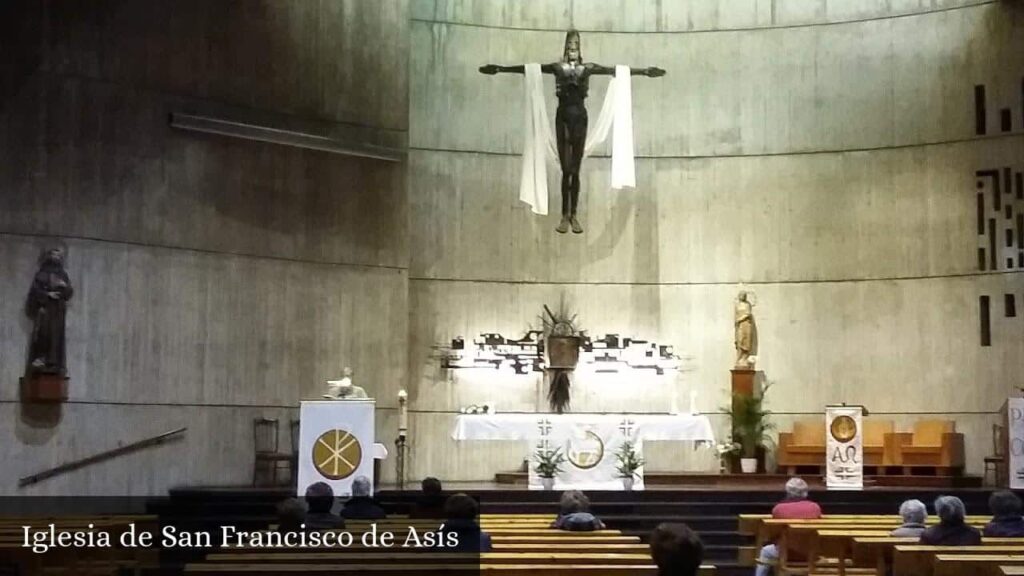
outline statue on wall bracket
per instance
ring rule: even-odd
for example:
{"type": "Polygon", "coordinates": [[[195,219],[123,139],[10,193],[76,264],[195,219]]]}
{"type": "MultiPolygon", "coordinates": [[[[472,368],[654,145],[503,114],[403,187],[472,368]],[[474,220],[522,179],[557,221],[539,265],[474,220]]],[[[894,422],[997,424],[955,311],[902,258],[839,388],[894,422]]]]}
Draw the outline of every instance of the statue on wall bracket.
{"type": "Polygon", "coordinates": [[[554,131],[557,144],[557,158],[561,168],[562,217],[556,231],[564,234],[571,228],[576,235],[583,232],[577,213],[580,189],[580,169],[583,158],[613,130],[612,187],[635,186],[633,154],[630,75],[639,75],[655,78],[665,75],[665,70],[656,67],[634,68],[623,66],[613,67],[582,61],[580,34],[573,29],[566,34],[562,61],[540,65],[532,64],[508,66],[488,64],[479,68],[480,73],[491,75],[499,73],[517,73],[526,75],[526,140],[520,198],[531,205],[535,213],[547,215],[547,185],[543,154],[545,148],[553,156],[546,110],[540,97],[540,74],[554,75],[558,100],[554,131]],[[593,134],[588,135],[588,116],[584,101],[588,95],[590,78],[594,75],[615,75],[593,134]]]}
{"type": "Polygon", "coordinates": [[[68,303],[74,292],[64,266],[66,251],[65,246],[55,246],[45,250],[40,258],[38,270],[35,275],[27,297],[26,314],[33,321],[25,376],[22,380],[22,398],[29,401],[64,401],[67,397],[68,373],[66,355],[66,316],[68,303]]]}

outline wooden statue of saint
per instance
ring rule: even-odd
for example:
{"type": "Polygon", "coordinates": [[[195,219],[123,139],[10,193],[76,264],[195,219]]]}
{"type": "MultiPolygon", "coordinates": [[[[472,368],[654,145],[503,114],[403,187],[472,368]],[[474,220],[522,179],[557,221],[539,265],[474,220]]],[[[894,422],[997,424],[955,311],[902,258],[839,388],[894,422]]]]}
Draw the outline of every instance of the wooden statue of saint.
{"type": "Polygon", "coordinates": [[[755,320],[753,313],[753,304],[750,300],[748,291],[741,291],[738,295],[735,307],[735,345],[737,354],[736,369],[749,370],[753,368],[753,359],[757,353],[757,332],[755,320]]]}
{"type": "Polygon", "coordinates": [[[39,375],[54,375],[64,379],[67,375],[65,321],[68,300],[73,296],[73,290],[68,275],[64,268],[65,248],[55,247],[46,250],[40,258],[39,268],[34,277],[27,299],[26,312],[33,322],[26,375],[30,378],[39,375]]]}
{"type": "MultiPolygon", "coordinates": [[[[562,61],[541,65],[541,72],[554,75],[558,100],[555,124],[556,139],[562,176],[561,186],[562,200],[562,217],[556,231],[565,234],[571,226],[574,233],[582,233],[583,229],[577,218],[577,210],[580,188],[579,175],[587,133],[588,117],[585,102],[589,88],[589,80],[592,75],[614,75],[616,68],[582,61],[580,35],[576,30],[570,30],[566,34],[562,61]]],[[[493,75],[499,72],[525,74],[525,65],[504,66],[489,64],[478,68],[481,73],[493,75]]],[[[663,76],[666,72],[658,67],[630,68],[631,75],[641,75],[653,78],[663,76]]]]}

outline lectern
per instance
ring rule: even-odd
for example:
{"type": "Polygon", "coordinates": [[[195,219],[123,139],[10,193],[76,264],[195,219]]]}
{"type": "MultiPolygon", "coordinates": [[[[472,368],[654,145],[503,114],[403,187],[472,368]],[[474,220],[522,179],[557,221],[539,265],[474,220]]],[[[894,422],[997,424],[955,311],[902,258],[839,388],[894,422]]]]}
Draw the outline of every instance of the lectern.
{"type": "Polygon", "coordinates": [[[301,497],[309,485],[322,481],[330,485],[336,496],[351,496],[351,483],[357,476],[364,475],[374,483],[375,401],[371,399],[352,400],[321,400],[300,402],[300,431],[297,492],[301,497]]]}

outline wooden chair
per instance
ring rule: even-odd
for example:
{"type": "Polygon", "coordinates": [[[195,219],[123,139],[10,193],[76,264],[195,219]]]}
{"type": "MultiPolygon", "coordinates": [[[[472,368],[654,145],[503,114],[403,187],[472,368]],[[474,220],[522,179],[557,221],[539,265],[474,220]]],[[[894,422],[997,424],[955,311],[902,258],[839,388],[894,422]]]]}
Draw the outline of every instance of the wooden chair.
{"type": "Polygon", "coordinates": [[[901,467],[904,475],[912,475],[915,469],[924,468],[934,468],[938,475],[961,474],[964,466],[964,439],[962,434],[956,432],[954,420],[921,420],[916,422],[912,433],[898,433],[886,435],[886,448],[892,455],[892,464],[901,467]]]}
{"type": "Polygon", "coordinates": [[[280,451],[278,438],[279,424],[277,419],[261,417],[254,420],[254,446],[255,450],[253,476],[253,486],[257,486],[261,469],[267,471],[270,478],[270,486],[278,486],[278,470],[283,467],[289,471],[289,480],[296,470],[292,466],[293,454],[280,451]]]}
{"type": "Polygon", "coordinates": [[[884,473],[885,467],[889,465],[892,459],[892,455],[885,452],[885,436],[895,432],[895,426],[893,420],[884,420],[866,417],[863,421],[863,450],[864,466],[876,468],[879,473],[884,473]]]}
{"type": "Polygon", "coordinates": [[[779,434],[779,439],[777,461],[779,468],[786,470],[788,475],[795,475],[798,466],[814,466],[819,468],[823,466],[825,461],[825,432],[824,419],[819,419],[795,421],[793,425],[793,431],[788,433],[784,432],[779,434]]]}
{"type": "Polygon", "coordinates": [[[1005,450],[1007,443],[1005,426],[997,424],[993,424],[992,429],[993,451],[992,455],[984,458],[984,468],[983,479],[987,482],[989,470],[992,470],[993,476],[992,486],[1002,486],[1008,477],[1006,466],[1005,450]]]}

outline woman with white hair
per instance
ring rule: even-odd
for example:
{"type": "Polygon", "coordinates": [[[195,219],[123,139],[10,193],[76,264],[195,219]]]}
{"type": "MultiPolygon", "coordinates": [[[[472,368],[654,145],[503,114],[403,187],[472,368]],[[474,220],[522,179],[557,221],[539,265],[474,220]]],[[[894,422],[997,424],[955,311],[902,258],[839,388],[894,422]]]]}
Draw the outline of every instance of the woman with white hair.
{"type": "MultiPolygon", "coordinates": [[[[772,517],[778,519],[816,519],[821,517],[822,513],[820,506],[816,503],[808,499],[809,488],[806,482],[797,476],[788,480],[785,486],[786,498],[772,509],[772,517]]],[[[769,576],[778,560],[779,552],[776,544],[768,544],[761,549],[757,563],[756,576],[769,576]]]]}
{"type": "Polygon", "coordinates": [[[340,513],[341,516],[347,519],[373,520],[384,519],[386,514],[382,507],[372,497],[370,480],[365,476],[360,475],[354,479],[351,488],[352,496],[345,504],[340,513]]]}
{"type": "Polygon", "coordinates": [[[965,523],[966,512],[964,504],[959,498],[952,496],[941,496],[935,500],[934,506],[936,514],[940,520],[939,524],[929,527],[921,534],[920,543],[927,545],[958,546],[981,545],[981,532],[965,523]]]}
{"type": "Polygon", "coordinates": [[[926,528],[927,512],[925,505],[919,500],[915,499],[911,499],[902,503],[899,509],[899,513],[902,519],[903,524],[899,527],[893,530],[890,535],[896,537],[910,537],[919,538],[926,528]]]}

